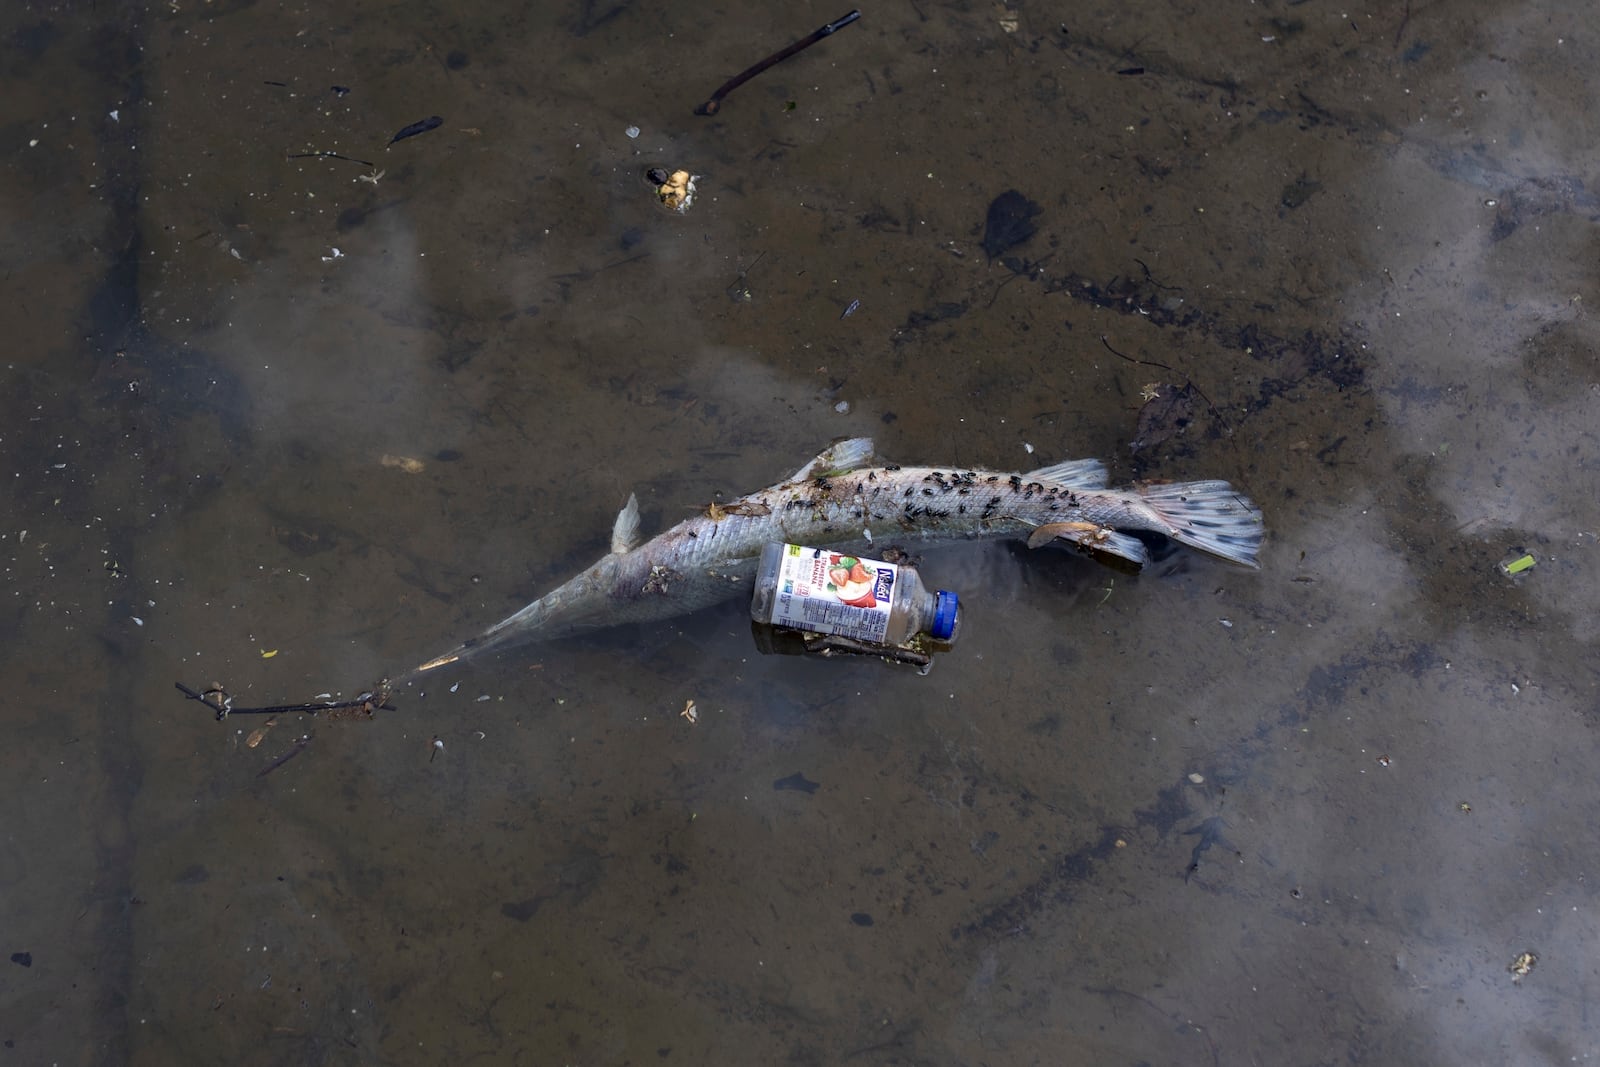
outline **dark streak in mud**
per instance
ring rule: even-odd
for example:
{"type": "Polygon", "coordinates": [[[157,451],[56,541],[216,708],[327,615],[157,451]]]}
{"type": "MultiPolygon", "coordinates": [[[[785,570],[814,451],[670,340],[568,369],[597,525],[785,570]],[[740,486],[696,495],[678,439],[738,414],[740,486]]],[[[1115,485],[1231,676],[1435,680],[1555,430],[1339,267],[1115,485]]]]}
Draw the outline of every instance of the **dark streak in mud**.
{"type": "Polygon", "coordinates": [[[1173,306],[1164,294],[1167,290],[1148,279],[1120,276],[1103,283],[1070,273],[1042,279],[1048,292],[1065,292],[1076,300],[1098,308],[1138,316],[1158,326],[1192,331],[1220,345],[1240,351],[1262,365],[1270,375],[1261,379],[1258,397],[1245,405],[1251,414],[1258,412],[1290,388],[1317,378],[1340,390],[1364,387],[1366,359],[1362,355],[1362,338],[1353,332],[1319,333],[1307,330],[1294,337],[1282,337],[1265,331],[1255,323],[1238,324],[1187,301],[1173,306]]]}
{"type": "Polygon", "coordinates": [[[1037,913],[1053,905],[1069,903],[1080,886],[1091,879],[1098,865],[1115,852],[1120,833],[1115,827],[1105,827],[1097,840],[1058,857],[1045,872],[1022,889],[991,908],[972,922],[951,931],[952,939],[981,934],[1002,937],[1028,925],[1028,920],[1037,913]]]}
{"type": "Polygon", "coordinates": [[[1223,822],[1220,816],[1211,816],[1196,826],[1184,831],[1182,836],[1194,836],[1198,839],[1191,852],[1190,861],[1183,875],[1186,884],[1200,868],[1200,857],[1214,845],[1219,845],[1233,852],[1236,857],[1240,854],[1227,840],[1222,833],[1223,822]]]}
{"type": "MultiPolygon", "coordinates": [[[[1248,735],[1221,752],[1219,762],[1234,769],[1232,779],[1246,778],[1249,767],[1282,732],[1297,729],[1314,713],[1337,707],[1362,676],[1398,670],[1414,678],[1437,667],[1441,659],[1431,645],[1415,642],[1399,642],[1380,635],[1366,651],[1349,653],[1336,662],[1312,668],[1302,689],[1248,735]]],[[[988,908],[967,924],[951,929],[951,939],[981,935],[1002,939],[1027,928],[1035,916],[1057,906],[1070,904],[1083,884],[1092,880],[1100,865],[1116,851],[1116,841],[1127,834],[1126,828],[1103,825],[1097,838],[1055,858],[1043,874],[988,908]]],[[[1133,811],[1134,826],[1150,829],[1163,840],[1194,815],[1186,786],[1180,783],[1159,789],[1150,806],[1133,811]]],[[[1224,824],[1220,816],[1210,815],[1198,824],[1182,831],[1181,836],[1197,836],[1184,876],[1185,882],[1198,868],[1201,855],[1217,844],[1239,855],[1238,849],[1221,834],[1224,824]]]]}
{"type": "Polygon", "coordinates": [[[912,311],[891,340],[897,345],[913,339],[911,335],[935,325],[962,317],[970,309],[967,301],[955,302],[946,301],[936,304],[924,311],[912,311]]]}
{"type": "MultiPolygon", "coordinates": [[[[94,943],[99,946],[94,972],[83,979],[94,984],[94,1019],[105,1021],[90,1028],[106,1061],[126,1061],[133,1046],[128,1029],[114,1025],[124,1017],[131,989],[136,988],[132,893],[137,842],[129,817],[143,783],[143,768],[132,733],[137,722],[127,714],[126,701],[115,695],[138,689],[139,658],[125,630],[111,621],[130,612],[128,601],[154,593],[135,578],[120,599],[107,605],[101,640],[112,652],[113,673],[101,679],[94,726],[105,788],[98,793],[95,891],[90,895],[94,943]]],[[[102,370],[145,333],[141,323],[140,258],[143,241],[139,226],[141,193],[135,151],[141,131],[135,118],[145,110],[143,67],[144,28],[136,9],[128,8],[124,22],[96,33],[79,60],[103,75],[107,97],[119,100],[130,121],[97,125],[100,155],[106,161],[103,200],[111,210],[101,240],[111,259],[86,308],[92,342],[99,345],[102,370]]],[[[105,530],[111,559],[136,559],[134,527],[113,523],[105,530]]],[[[130,441],[96,441],[97,448],[138,447],[160,435],[146,425],[129,434],[130,441]]],[[[124,390],[111,406],[126,403],[132,391],[124,390]]]]}

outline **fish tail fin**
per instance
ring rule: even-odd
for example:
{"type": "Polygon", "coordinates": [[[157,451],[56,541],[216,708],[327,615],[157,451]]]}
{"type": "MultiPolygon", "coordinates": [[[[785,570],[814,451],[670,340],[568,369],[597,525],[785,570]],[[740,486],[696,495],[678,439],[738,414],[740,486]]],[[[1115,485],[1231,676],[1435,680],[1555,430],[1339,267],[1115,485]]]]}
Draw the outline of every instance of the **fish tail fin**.
{"type": "Polygon", "coordinates": [[[1264,531],[1261,509],[1225,481],[1199,481],[1142,486],[1136,491],[1141,503],[1151,510],[1166,535],[1181,543],[1248,567],[1259,568],[1258,554],[1264,531]]]}
{"type": "Polygon", "coordinates": [[[529,604],[508,618],[504,619],[449,651],[413,669],[408,676],[418,676],[441,667],[457,662],[469,656],[476,657],[484,653],[504,649],[533,639],[532,635],[536,634],[541,619],[547,612],[547,604],[541,600],[529,604]]]}

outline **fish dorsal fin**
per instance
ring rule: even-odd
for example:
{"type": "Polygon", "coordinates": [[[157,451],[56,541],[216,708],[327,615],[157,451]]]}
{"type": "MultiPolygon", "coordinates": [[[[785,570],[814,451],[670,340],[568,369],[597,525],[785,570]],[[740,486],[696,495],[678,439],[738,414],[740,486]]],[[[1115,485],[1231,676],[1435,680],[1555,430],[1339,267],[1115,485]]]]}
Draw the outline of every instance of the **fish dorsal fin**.
{"type": "Polygon", "coordinates": [[[1053,482],[1069,489],[1085,490],[1104,489],[1107,484],[1107,472],[1102,462],[1096,459],[1084,459],[1065,462],[1038,469],[1022,476],[1025,481],[1053,482]]]}
{"type": "Polygon", "coordinates": [[[640,521],[638,502],[635,494],[630,493],[627,503],[619,512],[614,525],[611,541],[611,552],[619,555],[627,553],[638,545],[640,521]]]}
{"type": "Polygon", "coordinates": [[[874,458],[874,444],[871,438],[862,437],[839,441],[829,447],[796,471],[788,481],[795,482],[822,476],[842,473],[869,465],[874,458]]]}

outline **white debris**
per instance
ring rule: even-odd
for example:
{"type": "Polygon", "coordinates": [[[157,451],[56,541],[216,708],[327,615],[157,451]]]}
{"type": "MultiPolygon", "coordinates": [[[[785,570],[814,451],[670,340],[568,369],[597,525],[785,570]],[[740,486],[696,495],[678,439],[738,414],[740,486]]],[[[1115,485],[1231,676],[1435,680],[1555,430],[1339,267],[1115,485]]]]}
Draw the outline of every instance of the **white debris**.
{"type": "Polygon", "coordinates": [[[641,132],[640,128],[635,125],[630,125],[625,129],[626,136],[631,139],[635,139],[639,137],[641,132]]]}
{"type": "Polygon", "coordinates": [[[850,405],[848,401],[841,400],[834,406],[834,410],[838,413],[847,415],[850,409],[850,405]]]}

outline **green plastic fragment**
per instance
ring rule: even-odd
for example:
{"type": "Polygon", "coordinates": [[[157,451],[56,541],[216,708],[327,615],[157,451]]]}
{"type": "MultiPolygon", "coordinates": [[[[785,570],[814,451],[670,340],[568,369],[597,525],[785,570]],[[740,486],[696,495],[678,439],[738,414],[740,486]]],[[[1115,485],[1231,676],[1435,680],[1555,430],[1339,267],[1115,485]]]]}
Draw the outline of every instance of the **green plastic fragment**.
{"type": "Polygon", "coordinates": [[[1530,554],[1525,554],[1519,558],[1504,564],[1503,568],[1508,575],[1518,574],[1535,566],[1537,560],[1530,554]]]}

